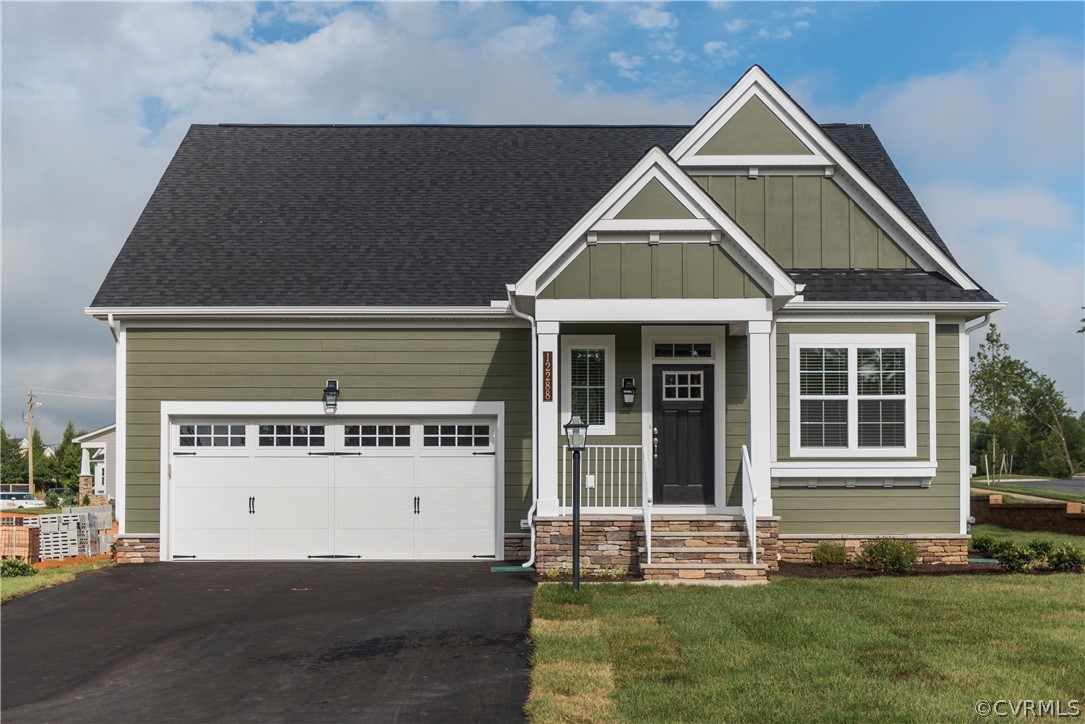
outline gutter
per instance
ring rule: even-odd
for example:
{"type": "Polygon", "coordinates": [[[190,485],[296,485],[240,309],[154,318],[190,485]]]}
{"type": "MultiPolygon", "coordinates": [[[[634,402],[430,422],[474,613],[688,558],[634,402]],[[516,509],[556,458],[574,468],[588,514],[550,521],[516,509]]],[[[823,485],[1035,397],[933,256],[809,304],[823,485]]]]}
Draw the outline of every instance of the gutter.
{"type": "Polygon", "coordinates": [[[983,327],[988,325],[990,321],[991,313],[988,313],[980,320],[981,321],[970,327],[966,327],[964,331],[966,335],[983,327]]]}
{"type": "Polygon", "coordinates": [[[509,283],[506,287],[510,311],[518,318],[528,321],[531,327],[532,429],[532,467],[533,473],[532,488],[533,492],[531,505],[527,514],[530,531],[530,542],[529,559],[523,564],[522,568],[530,568],[534,566],[536,550],[536,539],[537,533],[534,519],[539,493],[538,431],[539,427],[538,410],[538,378],[537,325],[535,318],[517,309],[515,302],[515,285],[509,283]]]}
{"type": "Polygon", "coordinates": [[[83,314],[100,319],[125,318],[206,318],[211,319],[220,318],[235,319],[240,318],[357,319],[361,318],[384,319],[492,319],[508,318],[509,314],[508,305],[500,304],[487,307],[477,306],[453,307],[442,306],[394,307],[301,306],[291,307],[245,306],[223,307],[86,307],[83,314]]]}
{"type": "Polygon", "coordinates": [[[119,335],[114,318],[112,313],[107,315],[107,324],[110,331],[116,343],[120,343],[119,335]]]}

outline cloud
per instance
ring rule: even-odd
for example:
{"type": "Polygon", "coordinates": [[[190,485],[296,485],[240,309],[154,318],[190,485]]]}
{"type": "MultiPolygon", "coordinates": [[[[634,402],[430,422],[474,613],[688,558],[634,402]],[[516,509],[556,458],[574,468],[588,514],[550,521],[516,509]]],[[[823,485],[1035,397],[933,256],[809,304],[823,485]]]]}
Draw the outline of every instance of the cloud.
{"type": "Polygon", "coordinates": [[[560,24],[554,15],[545,15],[531,18],[527,23],[507,28],[499,32],[494,38],[491,45],[498,53],[505,55],[518,55],[535,52],[551,45],[556,39],[560,24]]]}
{"type": "Polygon", "coordinates": [[[608,59],[611,65],[618,68],[618,74],[623,77],[630,79],[635,79],[639,77],[639,73],[636,69],[644,64],[644,59],[637,55],[630,56],[624,51],[613,51],[608,54],[608,59]]]}
{"type": "Polygon", "coordinates": [[[729,47],[727,41],[717,40],[704,43],[703,48],[703,52],[707,57],[725,61],[733,60],[738,54],[738,50],[729,47]]]}
{"type": "Polygon", "coordinates": [[[783,27],[772,30],[763,26],[757,33],[757,37],[761,39],[765,39],[784,40],[792,37],[792,31],[787,27],[783,27]]]}
{"type": "Polygon", "coordinates": [[[631,11],[631,21],[633,25],[642,29],[651,30],[676,28],[679,24],[678,19],[670,13],[660,9],[655,6],[633,8],[631,11]]]}
{"type": "Polygon", "coordinates": [[[734,34],[742,32],[751,26],[751,21],[748,19],[740,18],[737,18],[726,21],[724,24],[724,28],[725,32],[734,34]]]}

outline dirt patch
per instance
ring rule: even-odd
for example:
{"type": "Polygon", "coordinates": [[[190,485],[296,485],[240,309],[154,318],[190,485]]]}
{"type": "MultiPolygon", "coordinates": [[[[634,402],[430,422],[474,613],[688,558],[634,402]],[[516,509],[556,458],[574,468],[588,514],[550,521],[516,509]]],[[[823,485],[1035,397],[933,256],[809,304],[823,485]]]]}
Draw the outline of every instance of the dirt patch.
{"type": "Polygon", "coordinates": [[[990,575],[1001,575],[1006,573],[999,563],[971,563],[964,565],[922,564],[916,565],[912,572],[904,574],[885,574],[867,569],[854,564],[830,564],[822,565],[788,562],[779,562],[779,571],[769,573],[770,580],[781,577],[814,579],[823,578],[862,578],[892,575],[903,576],[990,575]]]}
{"type": "Polygon", "coordinates": [[[51,559],[42,561],[33,565],[38,570],[42,570],[63,568],[83,565],[100,562],[107,562],[112,559],[112,555],[108,553],[95,556],[80,555],[58,559],[51,559]]]}

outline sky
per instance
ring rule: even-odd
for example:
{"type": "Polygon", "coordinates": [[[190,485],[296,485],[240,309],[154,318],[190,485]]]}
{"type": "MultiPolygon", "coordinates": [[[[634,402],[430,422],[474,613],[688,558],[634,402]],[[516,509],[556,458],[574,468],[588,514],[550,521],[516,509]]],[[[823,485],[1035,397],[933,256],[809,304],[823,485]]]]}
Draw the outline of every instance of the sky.
{"type": "MultiPolygon", "coordinates": [[[[47,443],[57,443],[68,420],[88,431],[114,422],[115,351],[107,326],[83,314],[181,140],[192,123],[694,123],[752,64],[760,64],[819,122],[870,122],[962,267],[1008,306],[994,317],[1013,353],[1055,380],[1075,412],[1085,410],[1085,335],[1076,334],[1085,301],[1085,147],[1085,2],[848,3],[384,3],[1,3],[0,248],[0,372],[3,422],[10,434],[26,435],[27,389],[39,396],[34,418],[47,443]]],[[[984,332],[973,333],[973,353],[984,332]]]]}

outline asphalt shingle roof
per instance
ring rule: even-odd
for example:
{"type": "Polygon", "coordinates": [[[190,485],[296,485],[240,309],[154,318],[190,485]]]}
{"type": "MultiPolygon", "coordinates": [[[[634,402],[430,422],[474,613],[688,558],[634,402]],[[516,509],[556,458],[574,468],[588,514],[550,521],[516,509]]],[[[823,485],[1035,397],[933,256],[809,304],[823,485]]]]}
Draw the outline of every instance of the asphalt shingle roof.
{"type": "MultiPolygon", "coordinates": [[[[669,151],[690,129],[685,126],[236,126],[193,125],[182,142],[93,301],[91,307],[284,306],[483,306],[506,297],[504,285],[516,281],[654,145],[669,151]]],[[[936,243],[943,244],[869,126],[828,126],[825,131],[936,243]]],[[[897,287],[868,291],[869,278],[838,271],[821,293],[851,300],[856,293],[896,299],[897,287]]],[[[948,297],[968,295],[951,283],[939,293],[948,297]]]]}
{"type": "Polygon", "coordinates": [[[868,302],[872,301],[915,302],[970,302],[981,303],[994,302],[995,298],[983,289],[967,291],[960,288],[956,283],[939,273],[919,270],[793,270],[788,273],[797,283],[806,285],[802,297],[807,301],[847,301],[868,302]]]}

